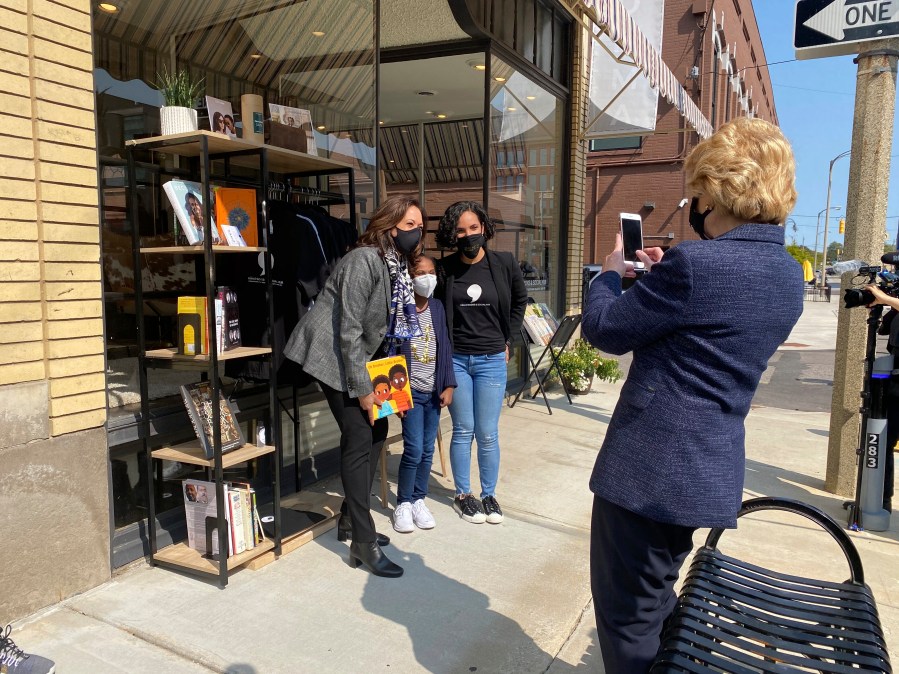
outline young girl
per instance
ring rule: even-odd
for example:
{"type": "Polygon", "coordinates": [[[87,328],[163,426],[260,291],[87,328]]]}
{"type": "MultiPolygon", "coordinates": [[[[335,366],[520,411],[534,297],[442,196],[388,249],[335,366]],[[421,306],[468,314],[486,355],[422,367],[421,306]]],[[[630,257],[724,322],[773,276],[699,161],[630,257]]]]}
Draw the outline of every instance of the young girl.
{"type": "Polygon", "coordinates": [[[406,412],[402,422],[404,449],[398,472],[397,507],[394,513],[394,530],[403,533],[413,532],[415,528],[430,529],[436,525],[433,516],[423,501],[428,491],[428,484],[441,410],[451,403],[456,380],[453,373],[452,350],[447,328],[445,311],[441,302],[431,297],[437,282],[435,264],[432,258],[424,256],[418,258],[411,272],[418,320],[423,335],[403,342],[401,350],[407,361],[414,406],[406,412]]]}

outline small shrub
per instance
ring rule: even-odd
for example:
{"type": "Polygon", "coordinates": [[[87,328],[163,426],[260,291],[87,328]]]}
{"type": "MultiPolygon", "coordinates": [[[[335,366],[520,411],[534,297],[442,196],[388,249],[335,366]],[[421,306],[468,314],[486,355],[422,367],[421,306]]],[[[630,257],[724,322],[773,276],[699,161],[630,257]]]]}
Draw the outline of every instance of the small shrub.
{"type": "Polygon", "coordinates": [[[574,388],[580,390],[586,389],[592,376],[611,383],[618,381],[623,376],[616,359],[612,358],[603,358],[600,354],[599,350],[593,347],[584,338],[578,338],[566,351],[555,350],[562,376],[574,388]]]}

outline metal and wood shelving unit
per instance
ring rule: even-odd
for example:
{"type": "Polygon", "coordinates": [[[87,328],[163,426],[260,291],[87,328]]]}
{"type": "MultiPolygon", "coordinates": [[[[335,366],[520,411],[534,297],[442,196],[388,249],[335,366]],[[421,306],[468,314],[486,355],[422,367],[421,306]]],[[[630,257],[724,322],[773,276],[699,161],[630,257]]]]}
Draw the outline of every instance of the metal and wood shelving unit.
{"type": "Polygon", "coordinates": [[[207,307],[214,307],[216,287],[216,256],[222,254],[264,254],[265,291],[269,326],[274,325],[271,258],[268,253],[267,200],[273,175],[288,182],[295,178],[347,174],[351,223],[356,226],[353,168],[347,164],[291,150],[233,139],[206,130],[128,141],[128,212],[132,214],[133,253],[141,409],[140,434],[145,454],[148,485],[148,535],[151,564],[171,567],[196,574],[217,576],[221,586],[226,587],[231,569],[250,564],[267,553],[282,554],[281,483],[282,446],[279,401],[274,366],[277,360],[270,347],[244,346],[218,354],[214,311],[207,310],[208,353],[195,356],[179,355],[176,348],[146,350],[141,256],[180,254],[201,256],[207,307]],[[219,554],[217,560],[204,556],[183,542],[159,549],[157,543],[156,495],[154,481],[158,461],[174,461],[206,468],[207,478],[215,483],[219,551],[228,551],[228,528],[225,518],[224,469],[265,456],[273,458],[272,484],[274,536],[248,551],[235,555],[219,554]],[[189,174],[202,185],[205,230],[203,244],[193,246],[141,247],[137,186],[136,151],[159,152],[184,158],[189,166],[189,174]],[[148,389],[148,370],[156,368],[188,369],[203,372],[212,386],[213,458],[207,458],[198,440],[172,446],[152,447],[148,389]],[[269,445],[260,446],[250,443],[225,453],[221,449],[219,362],[239,358],[266,358],[273,367],[269,383],[269,445]],[[262,247],[241,247],[211,244],[212,205],[209,196],[212,183],[256,188],[262,247]],[[222,167],[221,173],[213,172],[213,165],[222,167]],[[257,179],[246,178],[255,171],[257,179]]]}

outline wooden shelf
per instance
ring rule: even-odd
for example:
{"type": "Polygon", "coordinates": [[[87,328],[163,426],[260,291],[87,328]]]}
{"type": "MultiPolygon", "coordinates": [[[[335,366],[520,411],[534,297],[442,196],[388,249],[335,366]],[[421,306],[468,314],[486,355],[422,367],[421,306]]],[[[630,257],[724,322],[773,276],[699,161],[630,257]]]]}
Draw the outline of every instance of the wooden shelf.
{"type": "MultiPolygon", "coordinates": [[[[268,169],[273,172],[284,173],[354,169],[352,165],[318,156],[286,149],[275,146],[256,143],[241,139],[232,139],[227,136],[209,131],[198,131],[126,141],[126,145],[190,157],[200,156],[201,151],[199,139],[205,136],[208,140],[208,149],[210,155],[249,151],[265,148],[268,154],[268,169]]],[[[254,168],[259,166],[258,156],[234,156],[230,160],[233,165],[254,168]]]]}
{"type": "MultiPolygon", "coordinates": [[[[172,254],[176,253],[204,255],[205,250],[202,244],[191,246],[176,246],[154,247],[141,247],[140,252],[144,254],[172,254]]],[[[212,249],[214,253],[255,253],[267,251],[265,247],[249,247],[218,245],[213,245],[212,249]]]]}
{"type": "MultiPolygon", "coordinates": [[[[210,357],[209,354],[205,354],[194,356],[183,355],[178,353],[176,347],[171,347],[162,349],[148,350],[145,354],[146,358],[182,362],[189,362],[193,363],[200,362],[208,362],[210,357]]],[[[245,358],[255,356],[271,354],[271,347],[250,347],[242,346],[218,354],[218,361],[245,358]]]]}
{"type": "MultiPolygon", "coordinates": [[[[214,467],[214,458],[207,458],[199,440],[199,438],[185,443],[170,447],[163,447],[150,452],[154,458],[208,467],[214,467]]],[[[247,444],[242,447],[222,453],[222,464],[224,468],[243,463],[275,451],[275,447],[270,445],[258,446],[247,444]]]]}
{"type": "MultiPolygon", "coordinates": [[[[219,564],[217,560],[207,558],[202,556],[198,551],[191,548],[185,543],[177,543],[169,546],[157,552],[152,558],[159,562],[187,568],[197,571],[214,575],[219,575],[219,564]]],[[[251,550],[229,557],[227,561],[228,570],[241,566],[274,549],[274,542],[267,539],[251,550]]]]}

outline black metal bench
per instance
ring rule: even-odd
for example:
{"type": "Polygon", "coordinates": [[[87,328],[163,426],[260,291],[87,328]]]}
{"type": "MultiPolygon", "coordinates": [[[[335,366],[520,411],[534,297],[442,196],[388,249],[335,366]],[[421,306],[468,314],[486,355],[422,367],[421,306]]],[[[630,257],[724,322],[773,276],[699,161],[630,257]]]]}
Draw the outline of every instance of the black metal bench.
{"type": "Polygon", "coordinates": [[[663,633],[660,650],[650,673],[655,674],[674,672],[752,674],[760,673],[819,672],[846,674],[858,671],[892,673],[891,666],[873,594],[865,583],[861,560],[850,538],[835,521],[813,506],[782,498],[758,498],[744,501],[739,516],[762,510],[781,510],[801,515],[823,527],[842,548],[850,569],[849,581],[835,583],[777,573],[722,554],[716,549],[723,529],[713,529],[691,564],[674,611],[663,633]]]}

